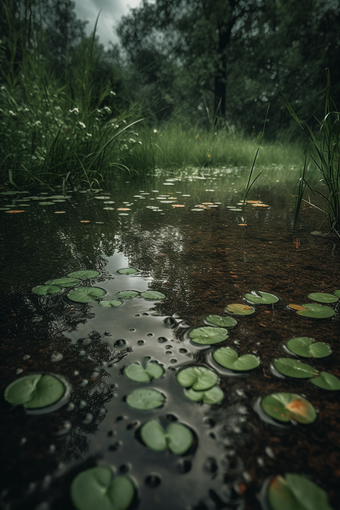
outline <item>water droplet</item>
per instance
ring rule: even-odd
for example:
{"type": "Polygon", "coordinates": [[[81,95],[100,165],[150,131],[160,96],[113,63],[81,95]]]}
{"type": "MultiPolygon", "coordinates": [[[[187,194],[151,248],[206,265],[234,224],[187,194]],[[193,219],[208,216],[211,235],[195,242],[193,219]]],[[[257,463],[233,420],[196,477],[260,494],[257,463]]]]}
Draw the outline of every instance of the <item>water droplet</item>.
{"type": "Polygon", "coordinates": [[[23,358],[25,360],[29,359],[30,357],[30,355],[24,355],[23,358]]]}
{"type": "Polygon", "coordinates": [[[203,421],[204,424],[212,428],[214,427],[216,423],[213,419],[209,418],[204,418],[203,421]]]}
{"type": "Polygon", "coordinates": [[[91,376],[92,381],[93,380],[98,378],[100,374],[99,372],[95,371],[94,371],[91,376]]]}
{"type": "Polygon", "coordinates": [[[43,480],[42,485],[42,489],[45,490],[47,489],[50,484],[52,480],[52,476],[50,475],[46,475],[43,480]]]}
{"type": "Polygon", "coordinates": [[[126,345],[126,340],[122,339],[118,339],[114,344],[115,347],[122,347],[126,345]]]}
{"type": "Polygon", "coordinates": [[[258,457],[257,460],[257,462],[260,467],[264,467],[265,463],[263,459],[264,458],[258,457]]]}
{"type": "Polygon", "coordinates": [[[146,342],[143,340],[139,340],[138,342],[137,340],[137,345],[142,345],[146,342]]]}
{"type": "Polygon", "coordinates": [[[89,345],[90,344],[92,340],[89,338],[88,338],[84,340],[83,345],[89,345]]]}
{"type": "Polygon", "coordinates": [[[37,483],[35,482],[31,482],[28,487],[28,493],[31,494],[35,491],[37,487],[37,483]]]}
{"type": "Polygon", "coordinates": [[[172,317],[166,317],[163,321],[163,322],[166,327],[173,328],[176,326],[177,326],[177,321],[172,317]]]}
{"type": "Polygon", "coordinates": [[[174,359],[170,359],[170,363],[174,363],[172,364],[177,363],[177,359],[172,358],[174,359]]]}
{"type": "Polygon", "coordinates": [[[159,343],[163,343],[167,342],[167,339],[164,337],[159,337],[158,340],[159,343]]]}
{"type": "Polygon", "coordinates": [[[84,387],[88,384],[88,380],[87,379],[83,379],[81,383],[80,382],[80,386],[84,387]]]}
{"type": "Polygon", "coordinates": [[[275,458],[275,455],[272,449],[272,448],[267,446],[265,449],[265,454],[266,452],[267,456],[273,459],[275,458]]]}
{"type": "Polygon", "coordinates": [[[135,317],[139,317],[142,316],[138,313],[139,314],[135,314],[135,317]]]}
{"type": "Polygon", "coordinates": [[[54,453],[56,449],[56,448],[55,444],[51,444],[49,447],[49,451],[50,453],[54,453]]]}
{"type": "Polygon", "coordinates": [[[208,473],[212,473],[212,474],[216,472],[218,468],[217,462],[216,462],[215,458],[211,457],[209,457],[205,462],[203,466],[204,471],[205,471],[208,473]]]}
{"type": "Polygon", "coordinates": [[[122,444],[122,442],[120,441],[118,441],[112,445],[109,446],[109,450],[112,451],[117,451],[122,444]]]}
{"type": "Polygon", "coordinates": [[[102,416],[106,414],[106,409],[107,408],[104,407],[100,408],[98,415],[99,413],[99,416],[102,416]]]}
{"type": "Polygon", "coordinates": [[[154,333],[147,333],[147,335],[145,336],[150,337],[155,336],[152,334],[154,333]]]}
{"type": "Polygon", "coordinates": [[[129,472],[131,468],[131,465],[127,463],[125,464],[124,464],[119,467],[119,471],[124,474],[129,472]]]}
{"type": "Polygon", "coordinates": [[[69,421],[65,421],[63,424],[62,428],[57,432],[57,435],[63,435],[67,433],[71,430],[72,426],[71,422],[69,421]]]}
{"type": "Polygon", "coordinates": [[[20,444],[22,447],[27,441],[27,440],[24,436],[22,439],[21,437],[20,444]]]}
{"type": "Polygon", "coordinates": [[[137,330],[134,328],[130,328],[129,330],[130,332],[134,332],[137,330]]]}
{"type": "Polygon", "coordinates": [[[173,346],[171,345],[167,345],[166,347],[165,345],[165,349],[172,349],[173,346]]]}
{"type": "Polygon", "coordinates": [[[165,354],[172,355],[172,351],[165,351],[165,354]]]}
{"type": "Polygon", "coordinates": [[[176,371],[176,368],[171,366],[167,368],[169,369],[168,370],[172,371],[176,371]]]}
{"type": "Polygon", "coordinates": [[[135,421],[127,425],[126,429],[128,430],[132,430],[131,429],[136,427],[140,424],[139,423],[138,421],[135,421]]]}
{"type": "Polygon", "coordinates": [[[188,460],[184,459],[180,459],[177,464],[177,469],[180,474],[184,474],[189,472],[190,471],[192,467],[192,463],[188,460]]]}
{"type": "Polygon", "coordinates": [[[79,404],[79,408],[81,409],[85,407],[86,407],[87,403],[85,400],[80,400],[79,404]]]}
{"type": "Polygon", "coordinates": [[[147,360],[151,360],[151,356],[147,356],[149,355],[143,357],[145,358],[143,359],[147,360]]]}
{"type": "Polygon", "coordinates": [[[84,418],[83,417],[82,423],[87,425],[88,424],[92,423],[93,419],[93,415],[91,413],[87,413],[84,418]]]}
{"type": "Polygon", "coordinates": [[[161,479],[159,475],[155,473],[152,473],[146,477],[145,482],[146,485],[151,488],[154,488],[160,485],[161,481],[161,479]]]}
{"type": "Polygon", "coordinates": [[[146,316],[150,315],[149,314],[145,312],[141,315],[146,316]]]}
{"type": "Polygon", "coordinates": [[[60,353],[56,351],[54,351],[51,355],[51,361],[54,362],[58,362],[62,360],[63,359],[63,355],[60,353]]]}
{"type": "Polygon", "coordinates": [[[78,376],[79,374],[78,370],[77,372],[76,370],[74,373],[74,376],[78,376]]]}
{"type": "Polygon", "coordinates": [[[66,411],[70,411],[69,412],[74,410],[75,408],[75,404],[72,402],[70,402],[67,407],[66,410],[66,411]]]}
{"type": "Polygon", "coordinates": [[[184,348],[180,348],[182,349],[179,349],[179,352],[184,354],[188,352],[188,350],[184,348]]]}
{"type": "Polygon", "coordinates": [[[116,418],[116,422],[118,422],[124,420],[124,416],[119,416],[116,418]]]}
{"type": "Polygon", "coordinates": [[[16,370],[16,375],[18,375],[22,373],[23,371],[23,369],[20,369],[20,368],[16,370]]]}

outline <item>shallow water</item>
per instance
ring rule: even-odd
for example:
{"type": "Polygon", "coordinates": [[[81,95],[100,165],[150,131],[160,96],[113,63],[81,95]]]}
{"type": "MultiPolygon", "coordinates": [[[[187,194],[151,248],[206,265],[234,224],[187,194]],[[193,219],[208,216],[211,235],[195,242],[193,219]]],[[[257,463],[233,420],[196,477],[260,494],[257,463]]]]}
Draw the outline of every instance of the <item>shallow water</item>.
{"type": "Polygon", "coordinates": [[[23,213],[0,211],[2,279],[1,288],[2,390],[16,378],[33,373],[61,374],[69,384],[70,394],[67,403],[53,411],[36,415],[2,401],[3,464],[6,468],[2,485],[4,509],[46,509],[73,508],[69,498],[69,487],[76,474],[90,466],[108,465],[131,478],[138,492],[132,508],[144,509],[260,509],[259,496],[262,484],[269,476],[291,472],[305,475],[326,490],[334,509],[339,508],[340,450],[339,400],[337,392],[322,390],[305,381],[276,377],[271,368],[272,359],[288,355],[282,346],[290,338],[305,335],[330,344],[333,354],[329,357],[305,362],[340,377],[339,349],[339,304],[334,318],[321,320],[305,319],[286,307],[288,303],[307,304],[310,292],[331,292],[340,288],[339,243],[334,239],[311,236],[309,232],[318,230],[324,215],[306,204],[296,231],[292,231],[297,175],[295,170],[272,168],[258,181],[248,198],[261,201],[270,207],[238,206],[249,173],[246,169],[228,169],[204,172],[189,171],[179,179],[169,176],[152,177],[148,182],[118,180],[99,192],[71,193],[66,201],[40,206],[51,194],[28,200],[29,194],[0,195],[1,206],[23,213]],[[235,348],[240,354],[254,353],[261,358],[261,366],[241,376],[219,369],[210,356],[217,346],[197,347],[187,337],[190,328],[203,326],[207,314],[223,314],[227,304],[243,302],[244,294],[256,290],[271,292],[281,298],[276,305],[255,305],[256,314],[237,318],[237,326],[229,330],[229,338],[222,344],[235,348]],[[41,298],[30,291],[33,287],[82,269],[98,269],[100,276],[85,282],[106,289],[105,299],[114,299],[121,290],[157,290],[167,297],[162,301],[151,302],[139,297],[127,301],[119,308],[104,308],[94,301],[80,305],[67,299],[68,290],[41,298]],[[257,399],[275,391],[295,392],[305,396],[319,412],[314,424],[279,427],[265,421],[258,413],[257,399]],[[163,426],[176,420],[189,426],[196,440],[188,452],[180,456],[148,449],[140,439],[140,427],[152,418],[159,418],[163,426]],[[145,363],[151,358],[164,366],[165,376],[146,385],[162,392],[166,398],[164,406],[150,411],[139,411],[128,406],[126,396],[143,384],[130,381],[123,373],[124,367],[133,362],[145,363]],[[189,401],[175,378],[179,369],[195,364],[211,367],[217,372],[225,397],[220,405],[206,405],[189,401]],[[116,270],[132,266],[140,271],[134,275],[120,275],[116,270]]]}

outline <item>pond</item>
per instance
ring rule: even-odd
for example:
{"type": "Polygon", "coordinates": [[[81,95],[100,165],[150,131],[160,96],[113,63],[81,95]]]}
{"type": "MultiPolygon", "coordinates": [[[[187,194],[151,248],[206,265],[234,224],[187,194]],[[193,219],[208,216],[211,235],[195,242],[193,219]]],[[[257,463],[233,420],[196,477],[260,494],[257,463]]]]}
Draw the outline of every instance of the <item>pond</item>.
{"type": "Polygon", "coordinates": [[[248,169],[188,170],[179,174],[149,176],[148,181],[138,182],[132,175],[106,184],[105,189],[59,195],[1,192],[1,359],[2,419],[1,423],[3,478],[1,495],[5,509],[74,509],[69,492],[80,509],[95,508],[86,500],[88,487],[100,493],[100,483],[92,478],[105,471],[86,471],[95,467],[110,467],[115,478],[129,485],[120,488],[130,508],[195,510],[250,509],[269,509],[265,487],[271,477],[288,473],[302,475],[326,491],[331,509],[339,508],[340,456],[339,393],[313,385],[327,371],[336,387],[340,376],[339,307],[340,272],[339,243],[334,238],[311,235],[324,221],[323,213],[305,203],[295,233],[292,228],[298,172],[295,168],[267,168],[247,197],[255,203],[241,203],[248,176],[248,169]],[[51,375],[64,390],[53,401],[42,392],[42,406],[12,405],[10,383],[35,374],[51,375]],[[313,406],[300,420],[295,400],[280,407],[288,421],[272,418],[261,404],[264,397],[280,392],[297,394],[300,404],[306,400],[313,406]],[[301,357],[286,348],[288,339],[311,337],[326,351],[325,357],[301,357]],[[310,293],[331,293],[334,302],[319,305],[331,308],[331,317],[314,319],[299,313],[309,309],[302,306],[317,302],[310,293]],[[301,375],[306,366],[282,368],[282,358],[308,364],[311,374],[301,375]],[[45,283],[52,282],[58,292],[44,295],[45,283]],[[71,286],[52,280],[79,276],[71,286]],[[260,303],[267,293],[278,298],[274,303],[260,303]],[[97,271],[91,275],[71,275],[82,270],[97,271]],[[92,287],[104,289],[91,299],[92,287]],[[231,304],[242,305],[235,309],[225,310],[231,304]]]}

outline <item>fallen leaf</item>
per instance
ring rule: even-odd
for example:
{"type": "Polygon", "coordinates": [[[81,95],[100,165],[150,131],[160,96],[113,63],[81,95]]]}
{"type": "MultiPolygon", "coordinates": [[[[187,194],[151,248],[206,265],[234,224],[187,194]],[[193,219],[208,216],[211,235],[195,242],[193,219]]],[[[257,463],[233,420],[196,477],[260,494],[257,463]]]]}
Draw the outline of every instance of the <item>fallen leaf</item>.
{"type": "Polygon", "coordinates": [[[55,214],[61,214],[66,213],[66,211],[55,211],[55,214]]]}
{"type": "Polygon", "coordinates": [[[238,226],[245,227],[248,225],[245,223],[240,223],[242,224],[238,224],[238,226]]]}
{"type": "Polygon", "coordinates": [[[84,223],[88,223],[91,221],[87,220],[82,220],[80,222],[84,223]]]}
{"type": "Polygon", "coordinates": [[[306,310],[303,306],[294,304],[289,304],[288,307],[295,310],[306,310]]]}
{"type": "Polygon", "coordinates": [[[261,201],[247,200],[244,202],[252,204],[260,204],[263,202],[261,201]]]}
{"type": "Polygon", "coordinates": [[[118,211],[129,211],[132,209],[128,208],[117,208],[118,211]]]}
{"type": "Polygon", "coordinates": [[[175,208],[182,208],[186,206],[184,205],[176,204],[172,204],[172,207],[175,208]]]}
{"type": "Polygon", "coordinates": [[[10,211],[5,211],[5,213],[21,213],[26,211],[23,210],[8,210],[10,211]]]}
{"type": "Polygon", "coordinates": [[[261,207],[265,208],[269,207],[269,205],[261,203],[253,203],[252,206],[255,207],[261,207]]]}

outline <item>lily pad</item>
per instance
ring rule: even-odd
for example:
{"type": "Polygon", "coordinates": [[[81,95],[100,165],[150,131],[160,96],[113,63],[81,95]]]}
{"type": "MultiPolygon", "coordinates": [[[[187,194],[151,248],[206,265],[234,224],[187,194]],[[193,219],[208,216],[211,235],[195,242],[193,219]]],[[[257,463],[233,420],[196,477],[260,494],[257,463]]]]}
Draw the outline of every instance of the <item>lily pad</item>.
{"type": "Polygon", "coordinates": [[[296,337],[291,339],[287,342],[286,346],[290,351],[299,356],[311,358],[312,357],[317,358],[321,358],[329,356],[332,352],[331,348],[327,344],[323,342],[316,342],[314,338],[306,337],[296,337]]]}
{"type": "Polygon", "coordinates": [[[228,338],[228,331],[222,328],[210,326],[202,327],[193,329],[189,334],[189,337],[194,343],[202,345],[210,345],[222,342],[228,338]]]}
{"type": "Polygon", "coordinates": [[[319,373],[315,368],[300,361],[295,359],[289,358],[279,358],[274,360],[273,364],[276,369],[282,374],[289,377],[298,378],[302,379],[311,378],[319,374],[319,373]]]}
{"type": "Polygon", "coordinates": [[[302,304],[303,310],[298,310],[297,313],[302,316],[306,317],[319,319],[332,317],[335,313],[333,309],[328,306],[324,306],[319,304],[312,303],[314,304],[302,304]]]}
{"type": "Polygon", "coordinates": [[[67,294],[67,295],[69,299],[76,302],[85,303],[95,300],[100,297],[101,297],[106,294],[106,290],[96,287],[80,287],[76,289],[71,291],[67,294]]]}
{"type": "Polygon", "coordinates": [[[213,357],[218,364],[228,369],[236,371],[246,371],[254,369],[260,365],[260,360],[258,357],[251,354],[246,354],[239,357],[237,352],[229,347],[223,347],[213,352],[213,357]]]}
{"type": "Polygon", "coordinates": [[[334,294],[338,297],[340,298],[340,289],[335,291],[334,290],[334,294]]]}
{"type": "Polygon", "coordinates": [[[98,303],[102,306],[105,307],[121,307],[119,306],[123,305],[123,301],[118,299],[119,300],[102,300],[98,303]]]}
{"type": "Polygon", "coordinates": [[[313,406],[310,402],[299,395],[294,393],[279,392],[268,395],[262,399],[261,404],[262,408],[270,417],[283,422],[287,422],[291,420],[304,424],[313,423],[317,416],[316,412],[313,406]]]}
{"type": "Polygon", "coordinates": [[[164,369],[160,365],[156,363],[148,363],[145,369],[142,366],[135,363],[131,363],[133,364],[128,365],[124,370],[125,375],[130,379],[134,381],[141,382],[149,382],[153,378],[157,379],[161,377],[164,373],[164,369]]]}
{"type": "Polygon", "coordinates": [[[336,295],[327,293],[323,293],[319,292],[321,293],[312,293],[308,295],[308,298],[314,301],[316,301],[322,303],[333,303],[338,301],[338,297],[336,295]]]}
{"type": "Polygon", "coordinates": [[[216,373],[209,369],[204,367],[198,366],[193,366],[182,370],[176,375],[176,379],[180,385],[189,388],[191,387],[194,390],[200,391],[209,389],[217,383],[218,377],[216,373]]]}
{"type": "Polygon", "coordinates": [[[124,299],[132,299],[139,295],[139,293],[135,291],[122,291],[118,293],[119,298],[124,299]]]}
{"type": "Polygon", "coordinates": [[[163,405],[165,401],[165,397],[159,391],[152,389],[139,389],[134,391],[128,396],[126,400],[129,405],[135,409],[144,410],[154,409],[159,407],[163,405]]]}
{"type": "Polygon", "coordinates": [[[254,292],[246,294],[245,297],[247,300],[253,304],[273,304],[279,301],[278,297],[272,294],[260,291],[256,292],[254,292]]]}
{"type": "Polygon", "coordinates": [[[233,304],[227,305],[226,310],[228,312],[237,315],[241,315],[241,316],[254,314],[253,313],[255,312],[255,308],[252,307],[248,305],[240,304],[237,303],[233,304]]]}
{"type": "Polygon", "coordinates": [[[42,295],[53,294],[57,293],[61,291],[61,287],[54,285],[50,284],[52,285],[39,285],[33,288],[32,287],[32,292],[36,293],[34,294],[42,295]]]}
{"type": "Polygon", "coordinates": [[[94,467],[78,474],[74,479],[71,485],[70,494],[72,502],[77,510],[127,510],[131,504],[134,497],[135,491],[133,484],[130,479],[124,476],[118,476],[113,479],[113,471],[108,467],[94,467]]]}
{"type": "Polygon", "coordinates": [[[231,317],[227,317],[216,315],[208,315],[205,319],[205,321],[209,324],[220,327],[224,328],[233,327],[237,325],[237,321],[233,318],[231,317]]]}
{"type": "Polygon", "coordinates": [[[205,404],[216,404],[222,401],[224,397],[224,394],[220,387],[215,385],[211,389],[203,391],[196,391],[192,389],[185,391],[186,397],[195,402],[201,401],[205,404]]]}
{"type": "Polygon", "coordinates": [[[320,372],[318,376],[314,377],[310,382],[316,386],[323,389],[327,390],[332,391],[340,390],[340,379],[335,376],[329,373],[323,371],[321,372],[320,372]]]}
{"type": "Polygon", "coordinates": [[[332,510],[328,503],[328,496],[326,492],[313,482],[298,474],[286,473],[283,477],[279,475],[274,477],[269,484],[268,493],[268,499],[272,510],[332,510]]]}
{"type": "Polygon", "coordinates": [[[64,384],[58,379],[50,375],[34,374],[22,377],[14,381],[6,387],[4,394],[5,400],[15,405],[22,405],[26,408],[42,408],[53,404],[61,399],[66,390],[64,384]]]}
{"type": "Polygon", "coordinates": [[[73,272],[67,275],[67,276],[73,278],[78,278],[82,280],[93,278],[99,275],[100,273],[96,271],[92,270],[84,270],[80,271],[73,272]]]}
{"type": "Polygon", "coordinates": [[[186,452],[191,446],[193,442],[193,435],[189,428],[184,425],[177,423],[172,423],[167,427],[166,432],[157,420],[149,420],[141,429],[141,437],[144,443],[151,449],[157,451],[164,451],[168,449],[173,453],[177,455],[180,455],[186,452]]]}
{"type": "Polygon", "coordinates": [[[75,278],[70,278],[64,277],[66,278],[58,278],[60,279],[51,280],[45,283],[45,285],[56,285],[62,287],[70,287],[75,286],[79,284],[79,280],[75,278]]]}
{"type": "Polygon", "coordinates": [[[54,205],[54,202],[48,201],[42,201],[44,202],[39,202],[39,205],[47,206],[50,205],[54,205]]]}
{"type": "Polygon", "coordinates": [[[153,300],[160,300],[165,299],[166,296],[163,294],[159,292],[155,291],[144,291],[146,292],[142,292],[141,295],[144,299],[153,300]]]}
{"type": "Polygon", "coordinates": [[[138,270],[134,268],[122,268],[117,271],[120,274],[129,275],[134,274],[138,272],[138,270]]]}

